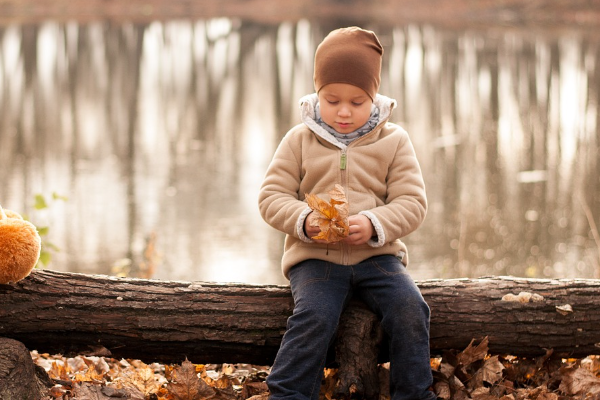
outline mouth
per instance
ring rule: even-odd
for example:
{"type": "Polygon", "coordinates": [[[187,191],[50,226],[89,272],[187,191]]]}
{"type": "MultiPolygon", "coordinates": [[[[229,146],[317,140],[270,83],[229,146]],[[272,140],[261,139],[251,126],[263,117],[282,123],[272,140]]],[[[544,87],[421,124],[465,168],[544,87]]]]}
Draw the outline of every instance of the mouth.
{"type": "Polygon", "coordinates": [[[351,123],[345,122],[337,122],[337,125],[341,128],[345,129],[351,126],[351,123]]]}

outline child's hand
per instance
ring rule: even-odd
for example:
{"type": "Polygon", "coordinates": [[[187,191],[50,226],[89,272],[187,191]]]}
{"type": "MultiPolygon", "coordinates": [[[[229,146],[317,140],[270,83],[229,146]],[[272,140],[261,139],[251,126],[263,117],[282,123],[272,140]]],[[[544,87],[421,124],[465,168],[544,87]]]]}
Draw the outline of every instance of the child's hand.
{"type": "Polygon", "coordinates": [[[363,215],[353,215],[348,218],[349,230],[349,236],[343,240],[344,242],[351,245],[359,245],[367,243],[370,240],[374,233],[374,228],[369,218],[363,215]]]}
{"type": "Polygon", "coordinates": [[[304,231],[307,237],[312,239],[313,241],[317,243],[328,243],[324,240],[320,239],[313,239],[311,238],[320,234],[320,227],[318,226],[311,226],[311,222],[316,218],[313,212],[312,212],[307,215],[307,216],[304,222],[304,231]]]}

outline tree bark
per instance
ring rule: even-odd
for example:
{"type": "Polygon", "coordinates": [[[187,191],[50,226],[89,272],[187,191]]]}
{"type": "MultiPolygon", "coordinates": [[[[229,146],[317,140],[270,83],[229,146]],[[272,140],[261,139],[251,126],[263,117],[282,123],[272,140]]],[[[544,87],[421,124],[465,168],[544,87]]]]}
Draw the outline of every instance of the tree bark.
{"type": "MultiPolygon", "coordinates": [[[[69,354],[92,354],[173,363],[178,363],[186,358],[201,363],[239,362],[268,365],[273,362],[293,306],[289,287],[283,286],[179,282],[122,278],[36,270],[27,278],[12,285],[0,285],[0,335],[21,341],[30,349],[42,352],[69,354]]],[[[433,280],[417,282],[432,311],[430,343],[433,355],[448,349],[464,349],[472,339],[480,340],[488,335],[490,352],[526,356],[544,355],[547,348],[553,348],[556,355],[580,356],[600,353],[600,280],[536,280],[505,277],[476,279],[433,280]],[[529,296],[515,297],[521,292],[529,292],[529,296]]],[[[354,325],[351,309],[346,311],[347,325],[354,325]]],[[[369,324],[368,319],[357,324],[369,324]]]]}
{"type": "Polygon", "coordinates": [[[44,369],[34,364],[29,351],[21,342],[14,340],[0,337],[0,399],[21,400],[29,400],[42,398],[52,384],[44,369]]]}
{"type": "Polygon", "coordinates": [[[335,344],[335,358],[338,365],[338,379],[331,398],[338,399],[357,398],[367,400],[376,400],[380,398],[379,393],[380,386],[377,366],[379,360],[380,348],[384,335],[381,325],[373,312],[361,301],[353,298],[340,320],[338,332],[335,344]]]}

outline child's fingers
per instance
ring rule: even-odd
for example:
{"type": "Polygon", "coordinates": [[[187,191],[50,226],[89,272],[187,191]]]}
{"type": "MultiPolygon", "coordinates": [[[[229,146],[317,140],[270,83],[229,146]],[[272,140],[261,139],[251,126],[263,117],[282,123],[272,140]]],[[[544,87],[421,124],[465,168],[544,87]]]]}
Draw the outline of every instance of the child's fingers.
{"type": "Polygon", "coordinates": [[[353,245],[357,245],[365,243],[368,241],[368,236],[367,238],[364,231],[360,226],[356,225],[352,225],[349,229],[349,235],[344,241],[349,244],[353,245]]]}

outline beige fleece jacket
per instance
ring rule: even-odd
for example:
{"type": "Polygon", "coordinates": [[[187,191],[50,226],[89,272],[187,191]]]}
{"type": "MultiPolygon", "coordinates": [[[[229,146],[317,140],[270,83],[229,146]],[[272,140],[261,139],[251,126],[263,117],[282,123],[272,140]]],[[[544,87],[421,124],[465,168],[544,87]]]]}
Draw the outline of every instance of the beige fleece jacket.
{"type": "Polygon", "coordinates": [[[302,123],[292,128],[281,141],[267,170],[259,195],[259,209],[264,220],[270,225],[286,234],[282,264],[283,275],[287,277],[291,267],[307,259],[318,259],[344,265],[353,265],[373,256],[387,254],[398,256],[408,265],[407,247],[400,239],[417,229],[425,218],[427,206],[425,187],[419,164],[407,132],[399,126],[388,121],[395,104],[394,100],[377,94],[374,104],[380,109],[380,121],[376,128],[347,146],[341,143],[315,122],[315,107],[319,97],[313,93],[300,99],[302,123]],[[344,243],[328,244],[315,243],[303,233],[304,220],[311,211],[305,200],[305,194],[312,193],[327,199],[326,193],[337,183],[345,188],[351,215],[362,213],[371,220],[377,236],[366,244],[358,246],[351,246],[344,243]]]}

